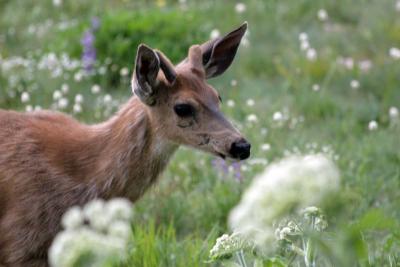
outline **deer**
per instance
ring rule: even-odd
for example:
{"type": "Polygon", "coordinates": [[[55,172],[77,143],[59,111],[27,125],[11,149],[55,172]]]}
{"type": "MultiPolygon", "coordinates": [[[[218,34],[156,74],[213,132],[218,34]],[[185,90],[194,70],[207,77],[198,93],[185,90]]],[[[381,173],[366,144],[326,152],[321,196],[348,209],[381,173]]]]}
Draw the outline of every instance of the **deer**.
{"type": "Polygon", "coordinates": [[[13,267],[48,267],[47,252],[55,235],[61,230],[61,217],[68,208],[75,205],[81,206],[92,199],[101,198],[105,200],[116,197],[123,197],[135,202],[155,182],[179,146],[188,146],[225,159],[244,160],[250,156],[251,145],[222,113],[220,107],[222,101],[217,91],[206,81],[223,73],[231,65],[247,28],[247,22],[226,35],[189,47],[187,57],[175,66],[163,53],[144,44],[138,46],[131,83],[133,95],[113,116],[104,122],[89,125],[81,123],[65,113],[44,110],[25,113],[0,109],[0,266],[13,267]]]}

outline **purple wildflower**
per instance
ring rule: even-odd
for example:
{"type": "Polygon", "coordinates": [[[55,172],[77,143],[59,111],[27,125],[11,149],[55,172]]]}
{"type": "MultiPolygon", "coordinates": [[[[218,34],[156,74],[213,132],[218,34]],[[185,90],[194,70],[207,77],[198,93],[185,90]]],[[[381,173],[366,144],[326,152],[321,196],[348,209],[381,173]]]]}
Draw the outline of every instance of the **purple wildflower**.
{"type": "Polygon", "coordinates": [[[93,70],[94,65],[96,61],[96,56],[95,41],[95,37],[94,33],[100,26],[100,22],[99,18],[95,17],[93,17],[91,21],[91,28],[85,31],[81,39],[81,44],[83,48],[82,59],[81,57],[82,61],[83,67],[87,74],[90,74],[93,70]]]}
{"type": "Polygon", "coordinates": [[[226,162],[226,161],[219,158],[215,158],[217,159],[213,159],[211,163],[212,165],[217,171],[222,172],[222,174],[227,175],[229,172],[229,167],[226,162]]]}
{"type": "Polygon", "coordinates": [[[83,49],[82,58],[82,62],[84,69],[87,73],[91,73],[92,70],[96,60],[96,51],[94,45],[95,37],[92,30],[90,29],[85,31],[81,40],[81,42],[83,49]]]}
{"type": "Polygon", "coordinates": [[[228,176],[231,174],[233,174],[235,178],[239,181],[240,181],[244,178],[243,177],[241,170],[241,163],[239,162],[234,162],[230,164],[229,165],[226,161],[219,158],[212,160],[212,162],[211,163],[214,168],[224,176],[228,176]],[[231,166],[231,170],[230,172],[230,168],[231,166]]]}
{"type": "Polygon", "coordinates": [[[237,180],[240,181],[244,178],[243,177],[241,170],[241,163],[239,162],[236,162],[232,163],[232,165],[234,171],[234,175],[237,180]]]}
{"type": "Polygon", "coordinates": [[[97,17],[92,17],[91,22],[91,27],[93,31],[94,29],[94,31],[99,29],[100,25],[100,19],[97,17]]]}

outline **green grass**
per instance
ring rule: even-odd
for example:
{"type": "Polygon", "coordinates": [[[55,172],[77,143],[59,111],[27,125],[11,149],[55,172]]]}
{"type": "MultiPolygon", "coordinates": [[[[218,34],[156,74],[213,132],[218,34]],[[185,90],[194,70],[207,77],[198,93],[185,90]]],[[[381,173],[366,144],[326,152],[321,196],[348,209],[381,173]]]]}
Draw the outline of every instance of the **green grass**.
{"type": "MultiPolygon", "coordinates": [[[[83,113],[76,115],[81,121],[92,122],[102,120],[111,113],[103,111],[108,108],[99,102],[107,92],[122,103],[130,96],[129,77],[112,83],[120,70],[112,70],[112,64],[133,69],[137,38],[127,47],[116,38],[107,39],[115,29],[133,36],[139,30],[141,38],[156,47],[163,47],[166,55],[173,54],[174,61],[185,56],[181,46],[174,51],[175,45],[205,41],[209,32],[215,28],[225,33],[245,20],[249,22],[249,46],[242,46],[233,65],[222,77],[209,81],[221,94],[226,115],[234,120],[253,144],[252,158],[261,158],[271,162],[282,157],[286,151],[298,150],[307,154],[311,143],[318,143],[317,152],[324,146],[330,146],[337,157],[336,162],[341,172],[343,200],[337,200],[341,205],[340,214],[332,214],[332,225],[338,233],[338,242],[332,246],[333,255],[349,266],[390,266],[390,257],[400,259],[400,235],[395,226],[376,227],[378,221],[392,219],[398,227],[400,215],[400,126],[391,122],[387,112],[392,105],[400,108],[400,61],[390,57],[388,53],[391,47],[400,47],[400,12],[395,10],[395,0],[349,0],[327,1],[301,0],[297,1],[255,0],[245,1],[247,8],[241,15],[234,12],[235,1],[189,1],[187,11],[181,10],[177,1],[167,1],[166,7],[157,7],[156,2],[140,1],[131,4],[126,1],[67,1],[60,7],[55,7],[48,1],[32,4],[22,0],[0,2],[0,56],[5,59],[15,56],[39,58],[50,50],[59,55],[65,51],[75,58],[80,52],[79,41],[92,16],[97,16],[106,23],[99,31],[101,42],[98,48],[99,64],[103,65],[107,56],[117,55],[105,76],[97,75],[79,82],[74,81],[72,71],[68,77],[51,78],[48,72],[34,70],[31,78],[24,67],[15,68],[12,72],[0,71],[0,108],[24,109],[26,104],[21,103],[20,96],[23,91],[31,92],[31,105],[50,108],[53,92],[65,82],[71,88],[67,96],[73,103],[74,94],[81,93],[85,98],[83,113]],[[302,32],[308,33],[310,44],[319,53],[316,61],[310,62],[301,50],[298,35],[302,32]],[[53,20],[41,36],[28,33],[28,26],[43,25],[47,19],[53,20]],[[354,69],[347,69],[337,62],[339,57],[353,57],[355,65],[354,69]],[[279,125],[272,120],[275,111],[287,113],[290,119],[279,125]],[[56,24],[62,20],[75,21],[76,25],[66,30],[57,29],[56,24]],[[377,208],[381,214],[370,219],[374,224],[356,228],[377,208]],[[361,60],[368,60],[373,64],[369,71],[363,72],[356,66],[361,60]],[[326,9],[330,17],[327,22],[318,21],[317,13],[320,8],[326,9]],[[90,94],[90,87],[96,82],[103,88],[100,95],[90,94]],[[375,131],[368,131],[368,122],[375,119],[380,127],[375,131]],[[258,120],[255,124],[245,120],[249,114],[257,114],[258,120]],[[354,79],[360,82],[359,89],[352,89],[349,82],[354,79]],[[272,146],[268,152],[261,149],[263,142],[272,146]],[[227,100],[234,100],[236,104],[234,108],[226,106],[227,100]],[[247,99],[255,99],[255,106],[246,105],[247,99]],[[311,89],[317,83],[321,89],[316,92],[311,89]],[[293,126],[293,119],[305,118],[293,126]],[[125,19],[132,25],[123,28],[125,19]],[[143,15],[154,12],[149,20],[143,15]],[[182,20],[188,22],[180,31],[182,20]],[[234,78],[238,86],[230,85],[234,78]],[[190,32],[191,40],[185,39],[190,32]],[[123,52],[115,51],[120,46],[123,52]]],[[[208,263],[208,252],[219,235],[228,231],[226,221],[229,211],[240,199],[241,194],[253,177],[263,169],[264,165],[243,163],[248,169],[242,172],[243,179],[239,182],[231,175],[226,175],[212,167],[212,156],[186,149],[180,149],[158,183],[135,204],[136,216],[133,226],[132,238],[134,246],[126,266],[221,266],[216,263],[208,263]]]]}

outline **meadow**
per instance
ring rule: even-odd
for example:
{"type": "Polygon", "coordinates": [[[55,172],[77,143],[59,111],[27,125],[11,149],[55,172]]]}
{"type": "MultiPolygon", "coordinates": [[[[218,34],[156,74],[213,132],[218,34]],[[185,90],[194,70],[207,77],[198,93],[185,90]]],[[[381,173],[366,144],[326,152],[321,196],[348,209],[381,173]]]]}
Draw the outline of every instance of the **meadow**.
{"type": "MultiPolygon", "coordinates": [[[[227,224],[229,214],[253,179],[272,163],[287,156],[320,153],[331,159],[340,171],[340,191],[324,207],[328,223],[327,240],[320,242],[321,260],[317,266],[400,266],[400,2],[395,0],[340,0],[334,1],[312,0],[285,1],[269,0],[227,1],[205,0],[110,1],[94,0],[89,1],[45,0],[40,1],[2,0],[0,6],[0,108],[30,112],[34,110],[51,109],[68,113],[83,122],[94,123],[108,119],[131,95],[130,82],[137,46],[144,43],[161,50],[175,63],[184,58],[190,45],[200,43],[231,30],[247,20],[249,24],[249,30],[230,69],[223,75],[210,81],[222,97],[222,110],[252,142],[251,158],[239,163],[226,161],[184,147],[180,148],[159,180],[134,206],[129,254],[125,260],[115,266],[239,266],[235,263],[210,259],[209,253],[218,237],[231,231],[227,224]]],[[[282,254],[277,254],[257,266],[304,266],[303,262],[287,258],[282,254]]]]}

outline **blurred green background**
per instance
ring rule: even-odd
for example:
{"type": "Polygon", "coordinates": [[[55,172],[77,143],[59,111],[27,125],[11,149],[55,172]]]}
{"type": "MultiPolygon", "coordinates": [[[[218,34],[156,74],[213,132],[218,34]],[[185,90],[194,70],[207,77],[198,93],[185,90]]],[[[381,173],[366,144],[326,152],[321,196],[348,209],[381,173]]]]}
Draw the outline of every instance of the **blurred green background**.
{"type": "Polygon", "coordinates": [[[342,178],[342,198],[333,203],[330,215],[334,242],[329,243],[329,256],[341,266],[400,266],[400,234],[398,229],[400,214],[400,126],[398,110],[400,106],[400,4],[394,0],[346,0],[328,1],[316,0],[280,1],[276,0],[222,1],[213,0],[103,1],[99,0],[85,1],[50,0],[46,1],[0,0],[0,108],[21,110],[54,109],[69,113],[85,123],[95,123],[106,119],[132,95],[129,85],[137,47],[140,42],[161,50],[176,64],[185,57],[189,46],[228,32],[245,21],[249,21],[249,30],[232,66],[223,76],[209,81],[222,95],[224,111],[251,141],[253,146],[251,160],[238,164],[225,163],[205,154],[181,148],[158,183],[136,204],[132,240],[135,245],[126,266],[219,266],[218,263],[208,263],[208,253],[216,237],[227,231],[226,220],[230,210],[240,199],[241,194],[253,177],[269,163],[288,154],[322,152],[330,155],[339,167],[342,178]]]}

